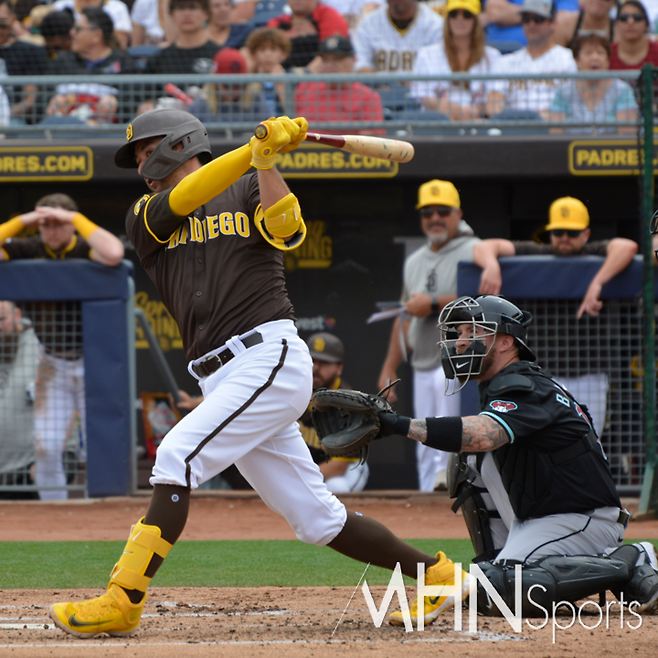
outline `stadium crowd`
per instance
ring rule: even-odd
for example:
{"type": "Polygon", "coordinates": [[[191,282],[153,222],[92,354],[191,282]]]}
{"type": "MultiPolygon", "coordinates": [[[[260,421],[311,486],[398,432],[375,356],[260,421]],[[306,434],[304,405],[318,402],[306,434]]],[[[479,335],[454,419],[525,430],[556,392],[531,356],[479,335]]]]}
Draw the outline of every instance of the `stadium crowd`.
{"type": "Polygon", "coordinates": [[[552,121],[554,132],[614,132],[637,119],[638,109],[631,82],[617,77],[537,79],[530,76],[638,69],[645,63],[658,64],[658,45],[655,32],[658,1],[574,0],[485,0],[364,0],[121,0],[0,0],[0,125],[124,124],[136,114],[162,106],[189,110],[205,122],[251,122],[282,113],[307,116],[312,123],[365,122],[364,132],[380,132],[384,120],[463,121],[511,120],[552,121]],[[259,74],[259,82],[232,84],[185,84],[185,75],[259,74]],[[143,82],[107,84],[74,81],[78,76],[143,74],[143,82]],[[304,75],[349,74],[370,74],[363,82],[305,81],[304,75]],[[372,74],[399,72],[425,77],[416,81],[377,83],[372,74]],[[151,74],[172,74],[177,84],[156,84],[148,80],[151,74]],[[39,83],[39,76],[67,76],[65,84],[39,83]],[[486,74],[490,79],[451,79],[456,74],[486,74]],[[33,84],[11,84],[11,76],[32,76],[33,84]],[[555,123],[574,125],[555,128],[555,123]],[[280,76],[270,83],[268,75],[280,76]]]}

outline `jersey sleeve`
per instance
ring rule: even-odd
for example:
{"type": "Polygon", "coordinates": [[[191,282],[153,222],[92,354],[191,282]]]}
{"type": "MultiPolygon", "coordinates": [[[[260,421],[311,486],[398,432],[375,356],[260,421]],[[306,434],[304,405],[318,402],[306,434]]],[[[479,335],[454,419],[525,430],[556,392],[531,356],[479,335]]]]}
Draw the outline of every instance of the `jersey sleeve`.
{"type": "Polygon", "coordinates": [[[511,443],[537,433],[555,422],[563,411],[560,407],[560,403],[556,396],[560,395],[559,388],[547,388],[540,391],[526,392],[515,391],[503,393],[499,396],[489,396],[480,414],[491,417],[501,424],[508,434],[511,443]]]}
{"type": "Polygon", "coordinates": [[[374,67],[373,56],[373,49],[368,35],[371,28],[372,20],[368,14],[360,23],[352,37],[356,60],[354,67],[354,71],[358,71],[365,67],[374,67]]]}
{"type": "Polygon", "coordinates": [[[167,244],[171,235],[186,218],[173,214],[169,207],[169,195],[171,190],[162,193],[151,195],[146,194],[136,201],[128,211],[126,218],[126,232],[142,261],[157,251],[167,244]]]}

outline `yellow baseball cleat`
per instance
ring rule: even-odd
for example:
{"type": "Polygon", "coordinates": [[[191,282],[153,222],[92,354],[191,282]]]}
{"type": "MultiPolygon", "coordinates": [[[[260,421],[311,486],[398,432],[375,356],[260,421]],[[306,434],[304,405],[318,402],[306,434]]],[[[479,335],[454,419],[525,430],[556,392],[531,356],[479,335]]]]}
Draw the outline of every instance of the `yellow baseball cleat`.
{"type": "MultiPolygon", "coordinates": [[[[438,562],[426,570],[425,577],[425,584],[434,586],[441,585],[450,586],[454,585],[454,562],[442,552],[436,554],[438,562]]],[[[456,598],[452,596],[439,596],[437,597],[424,597],[423,604],[424,624],[429,625],[443,612],[454,607],[456,598]]],[[[460,603],[468,597],[470,589],[470,575],[462,569],[462,586],[460,603]]],[[[397,611],[389,615],[389,623],[393,625],[404,625],[404,620],[401,612],[397,611]]],[[[418,622],[418,598],[410,607],[410,618],[415,627],[418,622]]]]}
{"type": "Polygon", "coordinates": [[[51,606],[48,614],[60,629],[79,638],[93,638],[106,633],[111,636],[128,636],[134,633],[138,628],[146,599],[146,594],[140,603],[134,604],[130,601],[125,591],[115,583],[111,583],[106,593],[99,597],[79,602],[58,603],[51,606]]]}

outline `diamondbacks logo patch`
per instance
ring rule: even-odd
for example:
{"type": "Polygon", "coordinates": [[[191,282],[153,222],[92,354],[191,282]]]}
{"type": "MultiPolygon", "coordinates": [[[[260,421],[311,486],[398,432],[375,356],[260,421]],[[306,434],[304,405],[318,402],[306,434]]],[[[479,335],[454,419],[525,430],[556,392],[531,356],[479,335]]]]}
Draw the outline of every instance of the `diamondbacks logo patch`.
{"type": "Polygon", "coordinates": [[[510,411],[516,410],[518,407],[516,403],[508,401],[494,400],[488,405],[495,411],[502,413],[506,413],[510,411]]]}

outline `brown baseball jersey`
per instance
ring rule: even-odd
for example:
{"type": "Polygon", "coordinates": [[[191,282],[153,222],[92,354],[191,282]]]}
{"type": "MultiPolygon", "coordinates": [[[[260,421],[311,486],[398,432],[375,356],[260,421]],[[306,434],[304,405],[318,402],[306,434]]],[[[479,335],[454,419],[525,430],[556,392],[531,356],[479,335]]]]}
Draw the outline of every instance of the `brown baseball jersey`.
{"type": "MultiPolygon", "coordinates": [[[[74,301],[49,302],[36,301],[20,304],[24,312],[32,320],[35,332],[48,353],[65,359],[79,359],[82,355],[82,327],[80,302],[74,301]]],[[[90,259],[91,247],[82,237],[76,234],[69,245],[58,255],[44,244],[40,236],[25,238],[9,238],[2,247],[8,260],[35,259],[69,260],[75,258],[90,259]]]]}
{"type": "Polygon", "coordinates": [[[186,217],[175,216],[168,205],[171,190],[141,197],[127,213],[126,224],[127,232],[145,269],[156,287],[164,304],[179,326],[187,358],[193,360],[220,346],[233,336],[242,334],[265,322],[294,318],[293,309],[285,287],[283,252],[270,245],[261,235],[254,223],[254,217],[260,202],[257,174],[245,175],[225,191],[186,217]]]}

